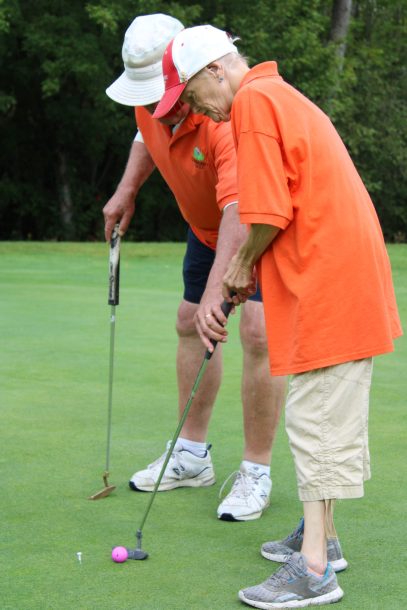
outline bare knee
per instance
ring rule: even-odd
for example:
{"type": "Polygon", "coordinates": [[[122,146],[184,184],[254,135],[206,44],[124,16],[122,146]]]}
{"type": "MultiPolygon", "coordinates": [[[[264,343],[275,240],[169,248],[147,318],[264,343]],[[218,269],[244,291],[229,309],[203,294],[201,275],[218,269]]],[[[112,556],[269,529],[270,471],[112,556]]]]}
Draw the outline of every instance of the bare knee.
{"type": "Polygon", "coordinates": [[[197,334],[194,322],[194,315],[198,308],[198,305],[183,300],[178,308],[176,324],[176,330],[179,337],[191,337],[197,335],[197,334]]]}
{"type": "Polygon", "coordinates": [[[243,306],[240,324],[240,333],[242,345],[245,352],[260,357],[267,357],[268,352],[263,303],[249,301],[243,306]]]}

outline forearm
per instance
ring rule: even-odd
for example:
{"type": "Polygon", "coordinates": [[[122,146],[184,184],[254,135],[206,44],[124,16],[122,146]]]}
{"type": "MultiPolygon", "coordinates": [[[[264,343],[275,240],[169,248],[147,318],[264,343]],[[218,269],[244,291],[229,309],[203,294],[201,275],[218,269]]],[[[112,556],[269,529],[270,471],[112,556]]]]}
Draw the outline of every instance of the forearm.
{"type": "Polygon", "coordinates": [[[136,141],[134,141],[130,150],[129,156],[125,170],[116,190],[124,191],[135,198],[142,184],[146,181],[156,167],[144,143],[136,141]]]}
{"type": "Polygon", "coordinates": [[[280,229],[271,225],[253,224],[250,228],[247,238],[231,261],[223,278],[223,296],[229,300],[231,293],[236,293],[232,299],[235,304],[245,301],[250,295],[254,293],[256,285],[254,267],[256,263],[275,238],[280,229]]]}
{"type": "Polygon", "coordinates": [[[237,254],[236,258],[240,265],[252,269],[264,252],[276,237],[280,229],[272,225],[258,224],[252,224],[245,241],[241,246],[237,254]]]}
{"type": "Polygon", "coordinates": [[[215,258],[208,279],[205,290],[194,318],[197,331],[207,349],[212,353],[213,347],[211,340],[221,341],[225,340],[227,333],[225,326],[227,320],[221,308],[222,298],[223,277],[231,259],[245,240],[247,233],[247,226],[240,224],[237,204],[231,204],[224,210],[219,229],[215,258]]]}
{"type": "Polygon", "coordinates": [[[236,253],[247,237],[248,232],[246,225],[241,224],[239,219],[237,203],[229,205],[225,210],[220,225],[215,258],[208,278],[207,289],[212,290],[218,290],[220,294],[222,288],[223,276],[231,259],[236,253]]]}
{"type": "Polygon", "coordinates": [[[123,176],[115,192],[103,208],[103,213],[105,220],[105,237],[108,242],[111,237],[112,230],[116,223],[119,222],[119,233],[123,235],[126,231],[134,214],[135,206],[135,199],[140,188],[150,175],[155,167],[152,159],[144,143],[135,141],[132,145],[126,167],[123,176]]]}

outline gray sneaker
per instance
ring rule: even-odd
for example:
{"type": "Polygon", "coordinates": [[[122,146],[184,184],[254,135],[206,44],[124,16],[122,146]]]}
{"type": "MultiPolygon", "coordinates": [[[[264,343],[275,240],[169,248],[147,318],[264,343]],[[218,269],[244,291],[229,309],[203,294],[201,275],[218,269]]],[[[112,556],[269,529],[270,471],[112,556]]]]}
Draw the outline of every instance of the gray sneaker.
{"type": "MultiPolygon", "coordinates": [[[[261,550],[262,556],[270,560],[278,562],[287,562],[294,552],[299,552],[302,546],[304,527],[304,519],[302,518],[294,532],[287,536],[284,540],[267,542],[262,545],[261,550]]],[[[328,561],[336,573],[347,569],[348,563],[343,556],[340,544],[338,538],[329,538],[327,542],[327,555],[328,561]]]]}
{"type": "Polygon", "coordinates": [[[288,562],[281,566],[278,571],[261,584],[238,591],[240,600],[251,606],[265,610],[275,608],[298,608],[335,603],[343,597],[343,592],[338,584],[335,572],[329,562],[323,578],[319,578],[308,572],[306,559],[302,554],[294,552],[288,562]]]}

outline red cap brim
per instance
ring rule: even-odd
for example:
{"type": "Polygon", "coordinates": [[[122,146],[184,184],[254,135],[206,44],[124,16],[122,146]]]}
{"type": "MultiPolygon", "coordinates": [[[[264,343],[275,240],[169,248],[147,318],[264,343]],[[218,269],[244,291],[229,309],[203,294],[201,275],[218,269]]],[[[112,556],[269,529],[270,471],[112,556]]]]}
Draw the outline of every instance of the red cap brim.
{"type": "Polygon", "coordinates": [[[186,82],[175,85],[167,90],[166,90],[161,100],[157,106],[152,116],[157,119],[161,118],[170,113],[173,107],[179,99],[181,95],[186,87],[188,83],[186,82]]]}

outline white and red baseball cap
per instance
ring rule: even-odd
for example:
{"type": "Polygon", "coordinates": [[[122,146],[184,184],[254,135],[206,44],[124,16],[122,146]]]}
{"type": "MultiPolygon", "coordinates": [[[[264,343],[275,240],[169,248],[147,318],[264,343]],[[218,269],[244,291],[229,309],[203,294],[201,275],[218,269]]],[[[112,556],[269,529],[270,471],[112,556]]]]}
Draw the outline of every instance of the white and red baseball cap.
{"type": "Polygon", "coordinates": [[[178,33],[165,50],[162,61],[162,66],[165,88],[164,94],[153,115],[154,118],[161,118],[169,113],[174,105],[179,99],[189,80],[207,65],[229,53],[238,53],[238,49],[233,43],[236,39],[226,32],[209,25],[203,25],[184,29],[178,33]]]}

